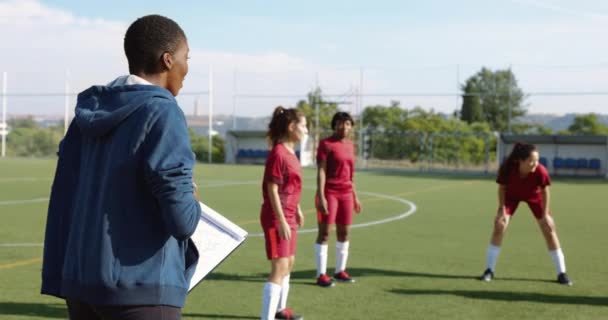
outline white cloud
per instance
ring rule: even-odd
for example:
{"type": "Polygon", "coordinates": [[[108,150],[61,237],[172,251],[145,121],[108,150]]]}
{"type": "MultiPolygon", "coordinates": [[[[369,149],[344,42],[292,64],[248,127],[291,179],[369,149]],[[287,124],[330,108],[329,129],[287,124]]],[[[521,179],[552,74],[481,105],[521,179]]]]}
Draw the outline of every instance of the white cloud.
{"type": "MultiPolygon", "coordinates": [[[[80,18],[64,10],[51,8],[35,0],[0,1],[0,47],[0,60],[10,62],[2,66],[9,73],[8,82],[9,93],[56,93],[64,91],[67,70],[71,90],[78,92],[93,84],[102,84],[127,71],[122,45],[125,30],[128,26],[127,22],[80,18]]],[[[190,72],[187,78],[183,92],[198,92],[208,90],[208,67],[213,64],[216,113],[231,113],[233,108],[232,96],[235,70],[237,77],[237,90],[242,93],[262,92],[269,94],[302,93],[302,97],[315,85],[315,73],[324,72],[324,85],[338,92],[345,91],[352,82],[343,75],[282,52],[275,52],[253,55],[201,50],[191,44],[190,72]]],[[[63,112],[63,97],[10,97],[9,113],[36,113],[53,114],[63,112]]],[[[299,99],[282,97],[263,100],[239,99],[237,112],[247,115],[265,115],[277,104],[293,105],[299,99]]],[[[189,111],[196,97],[185,95],[179,98],[184,108],[189,111]]]]}
{"type": "MultiPolygon", "coordinates": [[[[524,91],[567,91],[604,88],[608,81],[605,68],[584,68],[577,73],[549,70],[546,65],[579,63],[583,61],[601,62],[608,51],[608,43],[599,40],[608,36],[608,22],[603,14],[581,9],[559,18],[521,23],[498,22],[486,25],[476,21],[449,25],[437,23],[423,29],[395,29],[360,40],[365,47],[384,45],[377,54],[391,53],[393,59],[386,62],[409,67],[365,68],[364,75],[364,93],[448,93],[457,92],[457,79],[461,82],[482,67],[503,68],[513,64],[524,91]],[[456,64],[461,64],[459,79],[456,64]],[[535,69],[529,65],[542,66],[535,69]]],[[[71,91],[80,91],[93,84],[103,84],[128,70],[121,43],[129,21],[115,21],[79,17],[68,11],[50,7],[36,0],[0,1],[0,58],[3,70],[9,72],[8,93],[23,92],[34,93],[63,92],[68,69],[71,91]]],[[[359,85],[360,70],[357,66],[341,67],[322,65],[279,51],[256,54],[233,53],[201,48],[190,42],[191,51],[190,70],[183,92],[205,92],[209,86],[208,69],[213,64],[214,74],[214,100],[216,113],[232,113],[234,106],[235,73],[237,93],[275,95],[300,94],[296,97],[236,98],[236,112],[242,115],[267,115],[278,104],[293,105],[318,83],[326,93],[343,95],[337,98],[354,101],[353,93],[359,85]]],[[[55,114],[63,112],[64,97],[9,97],[9,113],[36,113],[55,114]]],[[[448,113],[458,107],[456,97],[396,97],[365,97],[365,103],[387,103],[392,99],[401,100],[404,106],[419,105],[448,113]]],[[[601,96],[589,103],[580,100],[561,103],[556,99],[549,104],[533,104],[531,111],[564,113],[573,110],[584,112],[600,110],[608,96],[601,96]]],[[[513,0],[552,11],[567,9],[550,7],[546,1],[513,0]]],[[[178,99],[188,113],[192,110],[195,96],[183,95],[178,99]]],[[[344,45],[340,43],[319,44],[319,50],[330,53],[344,45]]]]}

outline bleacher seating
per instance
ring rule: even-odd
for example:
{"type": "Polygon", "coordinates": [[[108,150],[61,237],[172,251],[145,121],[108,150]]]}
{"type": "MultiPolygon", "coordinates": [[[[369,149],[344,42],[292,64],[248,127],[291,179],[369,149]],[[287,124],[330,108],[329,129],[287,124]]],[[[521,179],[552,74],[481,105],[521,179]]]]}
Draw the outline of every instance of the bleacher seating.
{"type": "Polygon", "coordinates": [[[565,161],[565,168],[573,169],[577,168],[577,160],[573,158],[566,158],[565,161]]]}
{"type": "Polygon", "coordinates": [[[553,160],[553,169],[584,169],[599,170],[601,167],[601,160],[596,158],[591,159],[581,158],[576,159],[574,158],[565,158],[555,157],[553,160]]]}
{"type": "Polygon", "coordinates": [[[592,158],[594,159],[590,159],[588,164],[588,168],[591,169],[599,170],[601,167],[601,160],[596,158],[592,158]]]}
{"type": "Polygon", "coordinates": [[[588,159],[584,158],[580,158],[576,160],[576,168],[579,169],[585,169],[589,167],[588,163],[589,163],[588,159]]]}
{"type": "Polygon", "coordinates": [[[555,157],[553,160],[553,168],[556,169],[565,168],[565,163],[564,159],[563,159],[559,157],[555,157]]]}

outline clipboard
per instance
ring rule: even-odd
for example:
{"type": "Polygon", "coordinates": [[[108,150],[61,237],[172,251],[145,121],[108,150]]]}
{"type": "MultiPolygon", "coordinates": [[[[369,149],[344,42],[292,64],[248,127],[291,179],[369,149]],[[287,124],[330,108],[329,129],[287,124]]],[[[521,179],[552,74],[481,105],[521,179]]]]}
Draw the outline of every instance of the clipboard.
{"type": "Polygon", "coordinates": [[[193,275],[191,279],[188,291],[189,292],[197,285],[214,269],[220,264],[244,242],[248,234],[246,231],[211,208],[199,201],[202,213],[198,224],[191,238],[199,253],[199,259],[193,275]]]}

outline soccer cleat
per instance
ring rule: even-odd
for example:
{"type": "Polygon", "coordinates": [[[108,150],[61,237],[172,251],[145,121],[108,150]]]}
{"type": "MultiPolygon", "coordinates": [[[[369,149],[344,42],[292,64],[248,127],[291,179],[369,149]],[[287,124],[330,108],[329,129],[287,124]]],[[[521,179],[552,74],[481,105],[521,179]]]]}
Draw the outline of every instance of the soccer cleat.
{"type": "Polygon", "coordinates": [[[286,308],[280,311],[275,314],[275,319],[279,319],[298,320],[302,320],[305,318],[304,317],[293,313],[293,309],[292,311],[290,308],[286,308]]]}
{"type": "Polygon", "coordinates": [[[560,273],[557,278],[557,282],[560,284],[570,286],[574,285],[573,284],[573,283],[568,277],[566,273],[560,273]]]}
{"type": "Polygon", "coordinates": [[[493,280],[494,276],[494,274],[492,270],[488,268],[488,269],[485,270],[483,274],[480,278],[480,280],[488,282],[493,280]]]}
{"type": "Polygon", "coordinates": [[[317,279],[316,284],[320,286],[321,287],[333,287],[335,284],[327,274],[321,274],[317,279]]]}
{"type": "Polygon", "coordinates": [[[334,279],[337,281],[347,283],[354,283],[355,281],[356,280],[352,279],[346,271],[342,271],[335,274],[334,275],[334,279]]]}

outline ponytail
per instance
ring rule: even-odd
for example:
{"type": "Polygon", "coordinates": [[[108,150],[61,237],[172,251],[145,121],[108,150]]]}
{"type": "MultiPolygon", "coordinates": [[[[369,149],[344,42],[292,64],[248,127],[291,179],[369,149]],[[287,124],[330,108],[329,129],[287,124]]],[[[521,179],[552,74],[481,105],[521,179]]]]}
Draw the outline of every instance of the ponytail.
{"type": "Polygon", "coordinates": [[[271,120],[268,126],[268,131],[266,137],[268,142],[271,147],[279,143],[288,133],[288,129],[290,124],[295,122],[296,123],[299,121],[300,117],[303,117],[303,113],[295,108],[285,108],[281,106],[277,106],[273,112],[271,120]]]}

